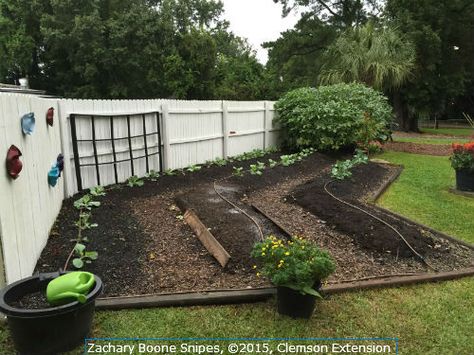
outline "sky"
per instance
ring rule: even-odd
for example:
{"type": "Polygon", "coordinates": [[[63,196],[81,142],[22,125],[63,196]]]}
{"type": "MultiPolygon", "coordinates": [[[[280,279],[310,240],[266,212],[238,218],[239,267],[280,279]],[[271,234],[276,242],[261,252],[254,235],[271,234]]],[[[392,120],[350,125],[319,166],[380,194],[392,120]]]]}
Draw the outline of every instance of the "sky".
{"type": "Polygon", "coordinates": [[[299,14],[290,13],[286,18],[282,18],[282,5],[273,3],[273,0],[223,0],[225,13],[224,18],[230,22],[230,29],[238,36],[247,38],[249,42],[257,52],[257,57],[260,62],[264,64],[267,62],[268,56],[267,50],[261,47],[262,43],[275,40],[279,37],[281,32],[294,27],[299,18],[299,14]]]}

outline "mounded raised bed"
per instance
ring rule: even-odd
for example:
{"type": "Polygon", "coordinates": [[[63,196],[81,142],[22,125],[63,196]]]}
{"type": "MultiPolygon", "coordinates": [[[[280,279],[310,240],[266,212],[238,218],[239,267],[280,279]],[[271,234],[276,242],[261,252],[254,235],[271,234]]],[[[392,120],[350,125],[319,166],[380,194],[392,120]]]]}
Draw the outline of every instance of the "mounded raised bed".
{"type": "MultiPolygon", "coordinates": [[[[267,234],[273,233],[283,237],[287,234],[303,234],[331,252],[335,257],[339,267],[325,290],[327,294],[348,290],[442,280],[472,275],[472,259],[474,249],[466,244],[384,210],[371,206],[391,221],[395,220],[406,228],[432,233],[428,259],[436,265],[438,273],[434,273],[395,241],[390,249],[379,249],[343,230],[320,211],[312,213],[297,200],[305,194],[327,206],[329,200],[319,195],[313,197],[311,189],[320,188],[323,181],[327,181],[329,168],[335,159],[321,154],[315,154],[306,160],[289,167],[279,167],[266,171],[262,177],[247,175],[241,178],[228,178],[232,173],[232,165],[248,167],[251,161],[237,163],[224,167],[204,168],[195,174],[161,177],[156,183],[148,182],[141,188],[120,187],[109,191],[102,201],[102,206],[93,212],[93,221],[100,225],[89,234],[92,250],[99,251],[100,258],[90,266],[88,270],[101,276],[108,287],[104,298],[98,301],[98,308],[117,308],[246,302],[262,300],[275,293],[267,281],[256,277],[252,268],[253,262],[248,256],[253,242],[258,236],[255,226],[244,216],[213,193],[213,182],[217,179],[226,197],[257,219],[267,234]],[[224,268],[208,253],[181,218],[175,199],[183,195],[215,237],[229,252],[232,261],[224,268]],[[433,259],[443,259],[448,254],[452,254],[448,261],[436,264],[433,259]],[[355,282],[339,282],[349,279],[363,279],[355,282]],[[438,250],[437,243],[449,251],[438,250]],[[392,279],[386,275],[397,275],[392,279]]],[[[337,192],[356,201],[366,200],[383,191],[400,173],[400,167],[371,164],[367,171],[355,172],[353,181],[335,188],[337,192]]],[[[59,268],[66,252],[65,246],[76,231],[71,222],[77,217],[70,200],[65,203],[56,227],[37,266],[38,270],[59,268]]],[[[338,211],[338,220],[350,223],[361,223],[346,217],[347,211],[331,203],[325,210],[338,211]]],[[[258,160],[279,159],[277,154],[258,160]]]]}

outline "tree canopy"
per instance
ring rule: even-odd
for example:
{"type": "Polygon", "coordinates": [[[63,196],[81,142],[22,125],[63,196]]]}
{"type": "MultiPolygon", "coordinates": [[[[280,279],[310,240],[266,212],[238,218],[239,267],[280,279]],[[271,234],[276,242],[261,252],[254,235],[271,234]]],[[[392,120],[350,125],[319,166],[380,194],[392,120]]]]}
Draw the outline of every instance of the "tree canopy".
{"type": "Polygon", "coordinates": [[[224,98],[259,99],[263,93],[256,87],[263,74],[263,67],[256,59],[255,54],[244,41],[230,32],[226,21],[222,19],[223,2],[212,0],[162,0],[158,1],[136,0],[123,1],[107,0],[0,0],[0,77],[8,82],[15,82],[19,77],[28,76],[32,86],[60,95],[85,98],[138,98],[161,97],[197,99],[206,99],[218,96],[224,98]]]}
{"type": "Polygon", "coordinates": [[[402,130],[416,129],[416,119],[421,116],[440,117],[474,111],[474,1],[465,0],[273,0],[283,6],[282,17],[293,11],[301,16],[295,27],[284,32],[275,40],[262,45],[269,50],[269,60],[265,66],[258,62],[255,53],[246,40],[232,33],[224,15],[222,1],[216,0],[0,0],[0,81],[15,83],[20,77],[28,76],[32,87],[62,96],[88,98],[147,98],[154,97],[196,99],[233,99],[238,100],[277,99],[290,90],[305,86],[317,87],[320,83],[358,81],[390,94],[402,130]]]}

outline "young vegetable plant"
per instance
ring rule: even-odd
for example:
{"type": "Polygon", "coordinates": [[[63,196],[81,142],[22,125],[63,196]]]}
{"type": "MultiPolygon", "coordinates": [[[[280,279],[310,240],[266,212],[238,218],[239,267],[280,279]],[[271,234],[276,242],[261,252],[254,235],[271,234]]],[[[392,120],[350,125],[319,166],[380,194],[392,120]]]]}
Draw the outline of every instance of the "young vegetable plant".
{"type": "Polygon", "coordinates": [[[127,185],[130,187],[141,187],[144,185],[144,181],[140,178],[138,176],[134,175],[135,176],[131,176],[127,181],[127,185]]]}
{"type": "Polygon", "coordinates": [[[79,212],[79,217],[75,224],[78,230],[76,239],[74,240],[75,244],[68,257],[64,265],[63,269],[66,270],[72,257],[74,256],[72,263],[75,268],[80,269],[86,264],[90,263],[98,258],[98,253],[95,251],[87,251],[86,243],[88,242],[88,238],[84,235],[84,231],[89,230],[98,226],[96,223],[91,223],[91,211],[94,207],[98,207],[102,204],[98,201],[94,200],[94,198],[100,197],[105,195],[105,189],[99,186],[91,189],[90,192],[74,202],[74,206],[79,212]]]}
{"type": "Polygon", "coordinates": [[[351,169],[356,166],[362,164],[368,164],[368,156],[364,152],[360,150],[356,150],[356,153],[351,160],[337,161],[333,166],[331,172],[332,177],[338,180],[343,180],[352,176],[351,169]]]}
{"type": "Polygon", "coordinates": [[[201,170],[201,166],[197,165],[193,165],[189,166],[186,170],[187,171],[193,173],[191,172],[196,172],[200,170],[201,170]]]}
{"type": "Polygon", "coordinates": [[[86,194],[81,198],[75,201],[74,203],[74,207],[82,211],[83,210],[92,210],[93,207],[99,207],[101,203],[99,201],[95,201],[93,200],[93,196],[90,194],[86,194]]]}
{"type": "Polygon", "coordinates": [[[228,162],[226,159],[220,158],[216,158],[213,162],[213,164],[221,167],[224,166],[226,166],[228,162]]]}
{"type": "Polygon", "coordinates": [[[235,176],[240,177],[244,176],[243,167],[233,167],[233,171],[232,175],[235,176]]]}
{"type": "Polygon", "coordinates": [[[282,165],[286,167],[290,166],[296,163],[296,160],[294,155],[284,155],[280,157],[281,161],[280,160],[281,165],[282,165]]]}
{"type": "Polygon", "coordinates": [[[164,175],[169,176],[173,176],[177,175],[177,171],[173,169],[166,169],[163,173],[164,175]]]}
{"type": "Polygon", "coordinates": [[[95,251],[87,251],[85,245],[80,243],[77,243],[74,248],[74,252],[76,257],[72,260],[72,263],[75,268],[79,269],[83,267],[85,263],[89,264],[93,262],[91,261],[97,260],[99,254],[95,251]]]}
{"type": "Polygon", "coordinates": [[[146,178],[152,180],[150,181],[156,182],[159,177],[160,177],[160,173],[154,170],[150,170],[145,176],[146,178]]]}
{"type": "Polygon", "coordinates": [[[89,194],[94,197],[99,197],[104,196],[106,195],[105,190],[105,188],[101,186],[97,186],[89,189],[89,194]]]}
{"type": "Polygon", "coordinates": [[[255,175],[259,176],[263,175],[263,171],[265,170],[265,164],[261,162],[257,162],[257,164],[254,164],[250,165],[250,169],[249,171],[251,175],[255,175]]]}
{"type": "Polygon", "coordinates": [[[271,168],[273,168],[277,166],[278,164],[278,162],[271,159],[268,160],[269,166],[271,168]]]}

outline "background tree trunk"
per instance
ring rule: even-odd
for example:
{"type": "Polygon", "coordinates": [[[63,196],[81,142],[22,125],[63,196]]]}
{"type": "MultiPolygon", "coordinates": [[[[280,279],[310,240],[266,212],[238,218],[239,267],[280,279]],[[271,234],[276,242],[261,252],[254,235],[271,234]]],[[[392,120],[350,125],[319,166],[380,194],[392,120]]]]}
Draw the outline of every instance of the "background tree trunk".
{"type": "Polygon", "coordinates": [[[407,132],[411,131],[415,132],[419,132],[418,123],[416,117],[410,115],[408,108],[406,104],[398,91],[392,92],[392,102],[399,130],[407,132]]]}

